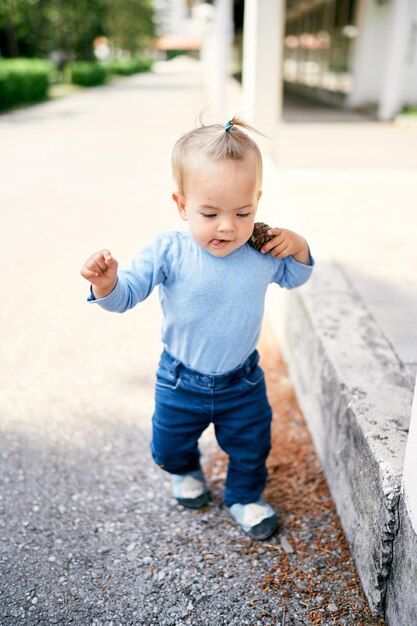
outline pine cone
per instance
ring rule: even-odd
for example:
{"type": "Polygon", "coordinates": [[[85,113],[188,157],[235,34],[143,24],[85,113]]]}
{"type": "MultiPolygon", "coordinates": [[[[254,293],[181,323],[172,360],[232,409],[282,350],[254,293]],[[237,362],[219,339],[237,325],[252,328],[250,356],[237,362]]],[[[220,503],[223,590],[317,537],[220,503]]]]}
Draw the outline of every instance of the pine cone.
{"type": "Polygon", "coordinates": [[[274,237],[266,233],[272,227],[262,222],[256,222],[251,236],[247,243],[259,251],[260,251],[264,244],[274,237]]]}

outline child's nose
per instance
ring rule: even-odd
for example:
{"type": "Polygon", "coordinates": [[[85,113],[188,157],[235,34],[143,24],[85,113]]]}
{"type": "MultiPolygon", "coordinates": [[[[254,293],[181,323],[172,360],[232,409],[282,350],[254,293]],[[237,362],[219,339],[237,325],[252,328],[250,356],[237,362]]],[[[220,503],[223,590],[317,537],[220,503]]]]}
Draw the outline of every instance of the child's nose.
{"type": "Polygon", "coordinates": [[[223,231],[227,232],[235,230],[235,226],[233,217],[224,217],[221,221],[219,226],[219,230],[223,232],[223,231]]]}

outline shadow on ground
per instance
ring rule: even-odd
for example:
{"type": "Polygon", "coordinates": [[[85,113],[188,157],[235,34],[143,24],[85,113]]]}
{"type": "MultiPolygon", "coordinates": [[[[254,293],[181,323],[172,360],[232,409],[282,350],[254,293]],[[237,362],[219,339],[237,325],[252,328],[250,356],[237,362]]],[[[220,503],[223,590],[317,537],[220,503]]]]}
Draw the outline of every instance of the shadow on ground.
{"type": "Polygon", "coordinates": [[[367,111],[354,110],[321,102],[287,90],[284,94],[283,109],[283,120],[288,123],[356,123],[376,121],[376,117],[375,112],[367,111]]]}

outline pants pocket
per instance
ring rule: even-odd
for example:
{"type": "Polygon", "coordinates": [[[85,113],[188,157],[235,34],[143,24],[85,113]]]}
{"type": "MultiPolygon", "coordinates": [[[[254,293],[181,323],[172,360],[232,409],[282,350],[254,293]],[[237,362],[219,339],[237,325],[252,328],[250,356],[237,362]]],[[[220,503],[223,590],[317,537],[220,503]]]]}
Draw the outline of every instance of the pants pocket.
{"type": "Polygon", "coordinates": [[[178,389],[181,384],[181,379],[179,375],[172,371],[165,368],[161,368],[157,371],[156,378],[156,386],[162,388],[166,388],[172,390],[178,389]]]}
{"type": "Polygon", "coordinates": [[[256,365],[248,374],[243,377],[243,382],[247,384],[250,387],[254,387],[256,386],[264,380],[264,373],[260,366],[256,365]]]}

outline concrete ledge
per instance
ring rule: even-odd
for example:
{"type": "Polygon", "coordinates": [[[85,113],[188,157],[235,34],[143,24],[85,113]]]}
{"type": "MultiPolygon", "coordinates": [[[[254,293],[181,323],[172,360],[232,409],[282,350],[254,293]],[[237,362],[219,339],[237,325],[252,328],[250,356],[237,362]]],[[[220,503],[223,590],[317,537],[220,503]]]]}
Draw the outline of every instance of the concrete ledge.
{"type": "Polygon", "coordinates": [[[391,626],[407,626],[417,624],[417,536],[411,524],[402,496],[399,505],[399,532],[395,539],[391,571],[392,575],[389,580],[387,593],[385,617],[387,622],[391,626]]]}
{"type": "MultiPolygon", "coordinates": [[[[398,586],[392,579],[394,540],[399,529],[399,507],[404,456],[412,401],[412,389],[406,373],[390,345],[341,270],[330,262],[322,261],[318,265],[312,279],[300,289],[292,292],[271,288],[267,303],[267,314],[278,336],[298,398],[311,432],[317,450],[369,603],[374,614],[384,615],[388,586],[393,595],[389,605],[392,614],[396,612],[398,586]]],[[[407,601],[412,604],[408,614],[416,616],[417,596],[414,592],[407,601]]],[[[392,624],[408,625],[417,621],[397,621],[392,617],[392,624]]],[[[417,583],[417,573],[414,568],[414,590],[417,583]]],[[[412,557],[416,563],[417,550],[412,557]]],[[[396,553],[402,554],[400,546],[396,553]]]]}

